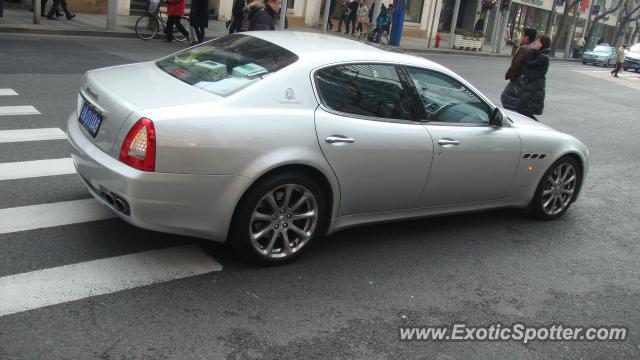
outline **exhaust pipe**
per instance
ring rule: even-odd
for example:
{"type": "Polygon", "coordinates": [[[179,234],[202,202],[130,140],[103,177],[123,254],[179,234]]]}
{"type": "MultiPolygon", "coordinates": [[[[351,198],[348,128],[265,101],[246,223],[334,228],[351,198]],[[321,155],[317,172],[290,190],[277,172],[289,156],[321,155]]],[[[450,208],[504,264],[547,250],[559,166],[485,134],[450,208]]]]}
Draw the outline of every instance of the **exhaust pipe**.
{"type": "Polygon", "coordinates": [[[112,205],[115,205],[115,200],[114,196],[110,193],[104,193],[104,196],[107,202],[112,205]]]}
{"type": "Polygon", "coordinates": [[[128,214],[129,212],[129,208],[128,203],[124,200],[118,197],[115,200],[115,205],[118,210],[125,214],[128,214]]]}

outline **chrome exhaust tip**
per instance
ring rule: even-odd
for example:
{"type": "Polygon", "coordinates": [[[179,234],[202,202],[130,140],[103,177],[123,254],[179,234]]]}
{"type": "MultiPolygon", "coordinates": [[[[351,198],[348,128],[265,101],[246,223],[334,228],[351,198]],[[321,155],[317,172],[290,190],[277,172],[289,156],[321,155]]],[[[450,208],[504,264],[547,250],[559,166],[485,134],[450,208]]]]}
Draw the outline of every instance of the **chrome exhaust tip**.
{"type": "Polygon", "coordinates": [[[116,200],[112,194],[113,193],[104,193],[104,196],[107,202],[111,205],[115,205],[116,200]]]}
{"type": "Polygon", "coordinates": [[[127,202],[125,200],[118,197],[115,200],[115,205],[118,210],[124,214],[128,215],[129,213],[129,206],[127,202]]]}

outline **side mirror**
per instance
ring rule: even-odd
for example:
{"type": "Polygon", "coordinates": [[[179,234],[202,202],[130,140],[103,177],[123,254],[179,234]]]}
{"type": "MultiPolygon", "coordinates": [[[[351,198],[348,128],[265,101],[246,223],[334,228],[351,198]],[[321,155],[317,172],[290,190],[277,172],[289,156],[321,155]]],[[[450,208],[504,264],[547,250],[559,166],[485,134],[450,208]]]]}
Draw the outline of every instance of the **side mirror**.
{"type": "Polygon", "coordinates": [[[501,108],[497,107],[493,110],[491,118],[489,123],[493,126],[502,127],[506,119],[506,115],[504,113],[501,108]]]}

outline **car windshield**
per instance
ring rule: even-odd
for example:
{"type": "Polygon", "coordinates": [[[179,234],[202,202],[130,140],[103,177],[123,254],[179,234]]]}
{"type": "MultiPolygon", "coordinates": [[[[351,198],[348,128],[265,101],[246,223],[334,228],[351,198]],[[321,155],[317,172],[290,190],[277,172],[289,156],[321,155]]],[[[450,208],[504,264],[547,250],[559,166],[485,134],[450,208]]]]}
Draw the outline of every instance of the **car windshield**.
{"type": "Polygon", "coordinates": [[[640,53],[640,43],[638,44],[636,44],[632,46],[631,47],[629,50],[630,52],[639,53],[640,53]]]}
{"type": "Polygon", "coordinates": [[[593,50],[593,51],[598,52],[610,53],[611,51],[611,47],[605,46],[596,46],[593,50]]]}
{"type": "Polygon", "coordinates": [[[247,35],[233,34],[206,43],[200,46],[183,51],[156,62],[159,68],[178,79],[189,84],[220,96],[227,96],[258,81],[266,76],[283,68],[297,61],[298,56],[283,48],[267,41],[247,35]]]}

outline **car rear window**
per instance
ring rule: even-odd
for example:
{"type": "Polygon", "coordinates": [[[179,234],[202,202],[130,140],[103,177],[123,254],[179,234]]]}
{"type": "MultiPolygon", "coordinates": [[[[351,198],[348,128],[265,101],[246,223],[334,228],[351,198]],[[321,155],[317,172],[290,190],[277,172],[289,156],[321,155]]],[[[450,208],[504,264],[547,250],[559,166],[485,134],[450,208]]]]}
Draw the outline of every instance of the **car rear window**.
{"type": "Polygon", "coordinates": [[[191,85],[220,96],[227,96],[260,80],[266,76],[283,68],[297,61],[298,56],[279,46],[264,40],[250,36],[239,34],[222,37],[193,48],[188,49],[156,62],[159,68],[178,79],[191,85]]]}

